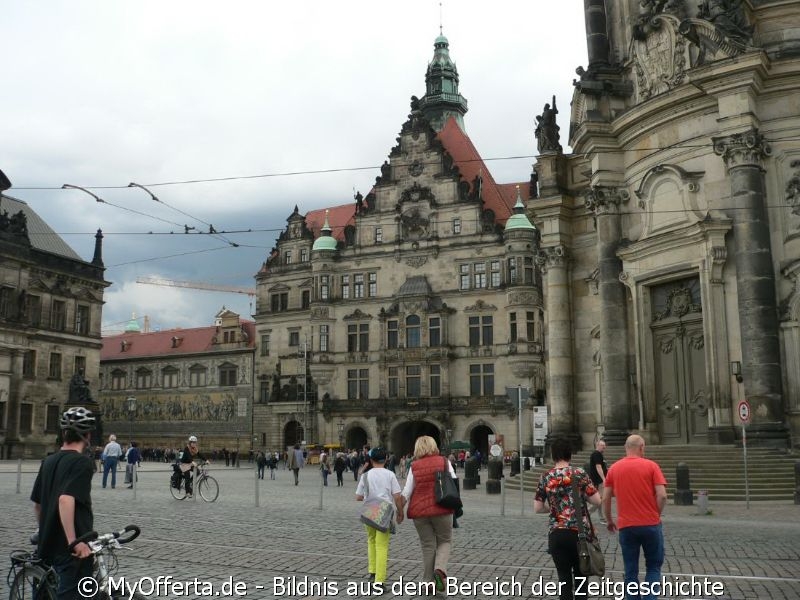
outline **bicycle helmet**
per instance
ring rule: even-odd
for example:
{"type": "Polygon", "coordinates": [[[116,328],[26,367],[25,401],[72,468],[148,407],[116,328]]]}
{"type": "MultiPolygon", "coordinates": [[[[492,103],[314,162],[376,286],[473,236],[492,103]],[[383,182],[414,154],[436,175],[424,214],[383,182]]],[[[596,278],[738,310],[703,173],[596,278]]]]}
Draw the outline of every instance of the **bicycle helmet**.
{"type": "Polygon", "coordinates": [[[188,438],[188,442],[191,443],[197,443],[198,440],[196,436],[193,435],[188,438]]]}
{"type": "Polygon", "coordinates": [[[92,412],[83,407],[72,407],[63,413],[60,420],[60,426],[62,430],[73,430],[80,434],[87,433],[94,430],[96,425],[96,420],[92,412]]]}

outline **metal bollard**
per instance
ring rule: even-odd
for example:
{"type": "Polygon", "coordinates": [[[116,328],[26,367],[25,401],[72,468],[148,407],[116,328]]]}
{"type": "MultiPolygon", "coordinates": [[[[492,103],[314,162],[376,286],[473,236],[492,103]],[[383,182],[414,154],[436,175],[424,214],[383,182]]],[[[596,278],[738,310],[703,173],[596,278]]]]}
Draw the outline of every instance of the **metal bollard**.
{"type": "Polygon", "coordinates": [[[708,490],[698,490],[697,495],[697,515],[707,515],[710,513],[709,508],[709,499],[708,490]]]}
{"type": "Polygon", "coordinates": [[[800,505],[800,461],[795,461],[795,482],[794,505],[800,505]]]}
{"type": "Polygon", "coordinates": [[[674,496],[674,504],[681,506],[689,506],[693,504],[693,498],[690,486],[690,478],[689,467],[686,463],[680,462],[676,468],[676,488],[674,496]]]}

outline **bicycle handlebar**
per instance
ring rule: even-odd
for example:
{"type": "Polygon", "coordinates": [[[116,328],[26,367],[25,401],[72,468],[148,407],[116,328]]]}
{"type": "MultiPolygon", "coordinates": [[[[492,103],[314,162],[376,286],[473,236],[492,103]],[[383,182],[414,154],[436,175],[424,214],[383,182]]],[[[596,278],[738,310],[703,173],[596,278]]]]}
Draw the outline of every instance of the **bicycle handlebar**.
{"type": "Polygon", "coordinates": [[[68,550],[71,553],[76,545],[80,543],[87,543],[99,540],[103,545],[107,544],[110,540],[115,540],[120,544],[125,544],[130,542],[137,538],[141,532],[140,528],[135,525],[127,525],[124,529],[106,534],[101,535],[94,531],[89,532],[79,537],[69,545],[68,550]],[[126,533],[133,534],[123,538],[126,533]]]}

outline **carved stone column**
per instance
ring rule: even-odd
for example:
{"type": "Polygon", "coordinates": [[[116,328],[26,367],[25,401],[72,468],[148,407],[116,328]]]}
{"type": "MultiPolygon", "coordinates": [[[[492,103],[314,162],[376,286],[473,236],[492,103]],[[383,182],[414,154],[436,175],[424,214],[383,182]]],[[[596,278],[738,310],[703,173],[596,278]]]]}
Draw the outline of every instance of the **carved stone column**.
{"type": "Polygon", "coordinates": [[[733,244],[737,278],[737,295],[741,335],[743,383],[746,397],[751,405],[752,423],[749,429],[748,441],[754,444],[775,447],[788,446],[788,432],[783,421],[783,397],[774,267],[771,251],[769,225],[765,214],[766,190],[763,175],[763,159],[771,154],[771,148],[756,128],[746,132],[713,139],[714,151],[724,160],[731,184],[731,217],[733,221],[733,244]]]}
{"type": "Polygon", "coordinates": [[[607,18],[605,4],[605,0],[584,0],[585,14],[585,23],[588,57],[588,66],[591,71],[593,67],[601,66],[607,66],[609,61],[609,41],[607,31],[607,18]]]}
{"type": "Polygon", "coordinates": [[[549,434],[553,437],[577,437],[575,422],[573,356],[573,338],[569,274],[569,253],[563,245],[545,248],[537,255],[537,262],[546,277],[546,305],[548,329],[548,380],[547,402],[549,410],[549,434]]]}
{"type": "Polygon", "coordinates": [[[619,278],[623,266],[616,254],[621,237],[621,225],[620,204],[627,202],[629,195],[625,189],[593,185],[586,194],[586,207],[595,213],[597,233],[598,265],[598,286],[600,301],[600,357],[602,373],[601,398],[605,429],[604,438],[609,445],[623,445],[629,433],[630,426],[628,348],[625,287],[619,278]]]}

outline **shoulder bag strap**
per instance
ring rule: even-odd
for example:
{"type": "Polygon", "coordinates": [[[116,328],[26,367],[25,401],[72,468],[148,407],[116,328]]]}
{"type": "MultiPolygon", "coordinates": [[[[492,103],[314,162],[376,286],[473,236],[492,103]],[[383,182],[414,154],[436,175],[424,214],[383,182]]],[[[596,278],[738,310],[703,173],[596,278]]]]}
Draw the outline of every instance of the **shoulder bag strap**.
{"type": "Polygon", "coordinates": [[[578,488],[578,484],[577,480],[574,476],[574,472],[572,472],[571,480],[572,492],[572,499],[577,517],[576,521],[577,521],[578,532],[579,538],[586,539],[586,532],[583,521],[584,505],[578,488]]]}

